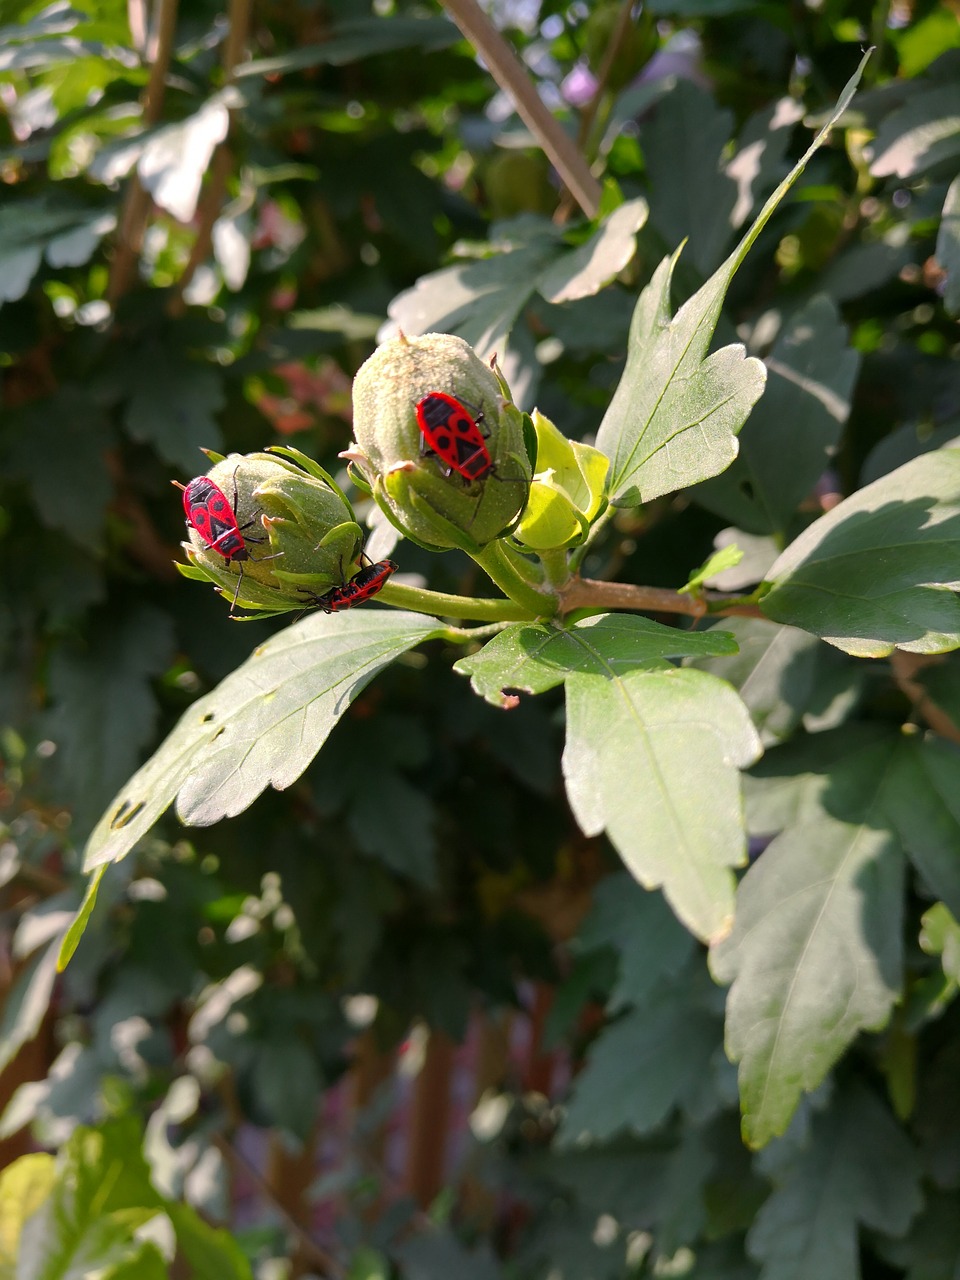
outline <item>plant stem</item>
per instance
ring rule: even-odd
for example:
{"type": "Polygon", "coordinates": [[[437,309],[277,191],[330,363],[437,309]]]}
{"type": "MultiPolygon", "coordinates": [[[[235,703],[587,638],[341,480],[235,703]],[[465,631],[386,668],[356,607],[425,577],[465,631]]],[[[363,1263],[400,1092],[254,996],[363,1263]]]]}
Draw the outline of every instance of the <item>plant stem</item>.
{"type": "MultiPolygon", "coordinates": [[[[111,261],[106,296],[112,308],[126,292],[131,283],[151,205],[150,197],[142,185],[135,167],[129,179],[118,229],[116,250],[111,261]]],[[[177,20],[178,0],[161,0],[155,37],[155,52],[144,97],[143,118],[145,127],[149,129],[160,121],[167,74],[172,56],[177,20]]]]}
{"type": "Polygon", "coordinates": [[[524,609],[524,617],[551,617],[558,611],[559,599],[557,594],[543,591],[530,582],[524,572],[525,564],[519,556],[512,556],[502,540],[496,540],[471,556],[501,590],[524,609]]]}
{"type": "Polygon", "coordinates": [[[537,139],[561,178],[587,217],[594,218],[598,212],[602,190],[577,146],[543,103],[530,76],[513,49],[494,26],[475,0],[442,0],[443,6],[468,40],[474,45],[497,84],[509,96],[521,118],[537,139]]]}
{"type": "Polygon", "coordinates": [[[560,608],[563,613],[581,609],[616,609],[634,611],[676,613],[694,617],[738,615],[756,617],[764,617],[758,606],[740,596],[730,596],[714,592],[704,592],[696,597],[667,589],[580,578],[574,578],[560,593],[560,608]]]}
{"type": "Polygon", "coordinates": [[[509,599],[474,598],[439,592],[397,583],[387,583],[378,595],[378,600],[388,605],[434,616],[494,623],[531,620],[536,615],[528,608],[509,599]]]}

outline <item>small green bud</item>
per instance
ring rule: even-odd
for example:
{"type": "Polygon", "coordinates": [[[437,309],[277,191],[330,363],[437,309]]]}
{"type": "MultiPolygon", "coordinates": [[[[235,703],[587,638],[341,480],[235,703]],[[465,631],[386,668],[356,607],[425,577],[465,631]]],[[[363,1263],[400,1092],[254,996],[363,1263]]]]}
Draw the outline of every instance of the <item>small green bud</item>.
{"type": "Polygon", "coordinates": [[[413,540],[432,549],[478,549],[510,530],[524,507],[532,468],[525,448],[521,412],[505,397],[501,381],[461,337],[432,333],[418,338],[397,337],[383,344],[356,373],[353,396],[356,449],[344,454],[354,461],[381,508],[393,524],[413,540]],[[480,478],[470,479],[422,446],[416,406],[432,392],[455,397],[482,427],[492,466],[480,478]]]}
{"type": "Polygon", "coordinates": [[[206,474],[232,504],[236,493],[235,513],[249,557],[229,560],[206,544],[196,529],[188,525],[189,542],[184,543],[189,565],[179,567],[185,576],[213,581],[225,596],[234,599],[242,569],[237,603],[258,613],[275,613],[304,608],[306,596],[323,594],[350,577],[363,549],[363,533],[345,496],[321,467],[295,449],[278,449],[271,453],[233,454],[218,460],[206,474]]]}
{"type": "Polygon", "coordinates": [[[606,504],[604,490],[610,459],[593,447],[567,439],[550,420],[534,409],[532,419],[538,442],[537,471],[533,478],[528,503],[513,536],[525,546],[537,551],[570,547],[582,542],[593,522],[606,504]]]}

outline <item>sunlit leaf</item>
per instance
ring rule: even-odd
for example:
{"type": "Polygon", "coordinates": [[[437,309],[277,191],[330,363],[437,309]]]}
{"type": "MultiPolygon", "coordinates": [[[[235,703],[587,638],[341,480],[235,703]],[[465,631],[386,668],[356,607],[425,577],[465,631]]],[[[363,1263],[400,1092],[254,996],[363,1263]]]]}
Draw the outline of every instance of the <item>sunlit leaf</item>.
{"type": "Polygon", "coordinates": [[[804,773],[805,750],[795,753],[788,747],[767,757],[763,768],[776,795],[777,769],[794,788],[781,787],[791,825],[770,844],[746,874],[738,890],[736,922],[731,936],[712,950],[711,963],[718,980],[733,984],[728,997],[726,1037],[727,1054],[738,1063],[744,1138],[757,1147],[785,1131],[803,1092],[815,1089],[859,1030],[884,1027],[901,988],[903,857],[901,845],[884,814],[885,786],[898,747],[898,736],[863,734],[860,745],[841,735],[832,743],[841,754],[833,769],[821,750],[818,772],[804,773]]]}
{"type": "Polygon", "coordinates": [[[831,300],[820,294],[789,318],[765,360],[768,373],[766,390],[740,434],[740,454],[726,472],[694,490],[696,499],[750,532],[785,534],[798,506],[811,492],[837,446],[850,409],[850,400],[859,365],[858,355],[847,343],[847,333],[831,300]]]}
{"type": "Polygon", "coordinates": [[[960,646],[960,607],[953,589],[960,586],[960,449],[946,448],[917,458],[860,490],[821,517],[787,548],[767,574],[774,587],[760,603],[769,618],[808,630],[849,653],[863,657],[883,657],[896,647],[919,653],[943,652],[960,646]]]}
{"type": "Polygon", "coordinates": [[[193,704],[155,755],[124,787],[102,817],[86,849],[86,870],[123,857],[176,798],[178,818],[190,825],[208,825],[248,807],[269,785],[281,790],[295,781],[320,749],[334,725],[367,683],[384,667],[409,648],[444,631],[434,618],[373,609],[337,615],[316,614],[292,625],[257,648],[251,657],[217,687],[193,704]]]}
{"type": "Polygon", "coordinates": [[[936,258],[948,276],[944,293],[944,305],[950,315],[957,316],[960,312],[960,177],[956,177],[950,185],[944,202],[936,247],[936,258]]]}
{"type": "Polygon", "coordinates": [[[611,459],[610,494],[619,505],[635,505],[720,474],[737,455],[737,434],[764,388],[765,370],[758,360],[746,357],[742,345],[730,345],[707,355],[729,284],[758,235],[854,94],[867,54],[825,124],[801,160],[777,188],[741,242],[708,282],[672,316],[669,287],[677,255],[663,260],[639,300],[631,327],[626,368],[599,430],[597,444],[611,459]]]}

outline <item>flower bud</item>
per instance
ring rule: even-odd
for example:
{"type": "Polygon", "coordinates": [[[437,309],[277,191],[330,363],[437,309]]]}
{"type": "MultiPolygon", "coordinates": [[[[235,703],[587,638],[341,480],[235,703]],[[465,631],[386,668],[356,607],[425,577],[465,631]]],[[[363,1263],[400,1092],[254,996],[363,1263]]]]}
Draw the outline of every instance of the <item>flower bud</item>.
{"type": "Polygon", "coordinates": [[[605,505],[604,487],[610,460],[596,448],[566,438],[551,421],[535,410],[532,419],[538,442],[537,471],[533,478],[528,503],[513,536],[525,546],[537,551],[575,546],[582,541],[605,505]]]}
{"type": "Polygon", "coordinates": [[[522,414],[505,396],[502,382],[460,337],[430,333],[418,338],[397,337],[383,344],[358,371],[354,384],[354,421],[357,450],[348,451],[384,513],[407,537],[433,550],[453,546],[477,550],[509,530],[525,505],[531,468],[524,441],[522,414]],[[423,433],[417,410],[429,397],[435,429],[432,443],[423,433]],[[445,410],[449,410],[453,430],[445,431],[445,410]]]}
{"type": "Polygon", "coordinates": [[[233,507],[246,555],[228,557],[212,547],[188,522],[189,542],[184,543],[189,565],[179,567],[186,577],[213,581],[225,596],[258,613],[274,613],[303,608],[307,597],[324,593],[350,578],[363,547],[363,533],[345,496],[323,469],[296,449],[277,449],[269,453],[209,455],[215,464],[206,474],[233,507]]]}

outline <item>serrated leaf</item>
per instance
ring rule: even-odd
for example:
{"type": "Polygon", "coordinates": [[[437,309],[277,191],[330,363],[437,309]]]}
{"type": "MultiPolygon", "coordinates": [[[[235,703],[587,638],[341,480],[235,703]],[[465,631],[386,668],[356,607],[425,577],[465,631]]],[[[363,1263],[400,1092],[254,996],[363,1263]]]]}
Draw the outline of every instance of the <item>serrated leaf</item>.
{"type": "Polygon", "coordinates": [[[151,339],[127,356],[122,366],[123,380],[129,397],[125,413],[125,425],[132,439],[152,445],[162,457],[190,476],[200,468],[202,447],[218,451],[222,444],[222,433],[216,418],[225,401],[221,375],[214,367],[191,361],[167,344],[151,339]]]}
{"type": "Polygon", "coordinates": [[[789,737],[799,725],[815,690],[820,642],[804,631],[771,623],[760,618],[734,617],[724,620],[722,625],[735,637],[739,650],[735,656],[688,660],[689,664],[727,681],[736,688],[749,711],[764,745],[769,746],[789,737]]]}
{"type": "Polygon", "coordinates": [[[648,211],[646,200],[636,199],[623,203],[609,215],[585,244],[561,257],[542,273],[536,288],[549,303],[556,304],[578,300],[592,295],[611,282],[631,261],[636,251],[636,234],[646,222],[648,211]]]}
{"type": "Polygon", "coordinates": [[[911,97],[904,105],[890,113],[880,124],[875,138],[866,150],[872,174],[877,177],[895,175],[901,178],[908,178],[925,171],[935,165],[960,153],[960,87],[954,83],[932,87],[911,97]]]}
{"type": "Polygon", "coordinates": [[[899,745],[884,797],[884,810],[897,832],[925,887],[942,900],[956,913],[960,914],[960,860],[956,854],[960,844],[960,754],[954,746],[932,736],[918,737],[904,739],[899,745]]]}
{"type": "Polygon", "coordinates": [[[150,685],[151,679],[164,671],[174,652],[174,637],[170,619],[158,610],[144,606],[123,616],[113,609],[108,616],[92,619],[85,632],[85,643],[55,650],[50,664],[49,695],[53,706],[44,721],[45,731],[58,748],[53,764],[64,788],[64,799],[72,805],[78,829],[93,824],[105,804],[134,769],[153,730],[157,707],[150,685]]]}
{"type": "Polygon", "coordinates": [[[453,332],[464,338],[485,359],[497,352],[501,357],[510,344],[514,323],[536,291],[552,302],[566,302],[591,296],[611,281],[634,256],[636,231],[643,225],[647,212],[646,202],[638,199],[624,203],[602,220],[589,240],[574,250],[561,243],[558,230],[547,221],[530,217],[519,226],[514,243],[506,243],[497,254],[428,274],[393,300],[387,310],[394,327],[411,335],[434,331],[453,332]]]}
{"type": "Polygon", "coordinates": [[[732,235],[733,214],[738,195],[736,182],[721,167],[724,150],[731,138],[733,114],[717,107],[713,96],[690,81],[678,77],[671,91],[662,98],[640,132],[650,182],[652,222],[669,245],[689,238],[691,258],[703,276],[715,269],[732,235]]]}
{"type": "Polygon", "coordinates": [[[598,431],[597,446],[610,457],[609,496],[619,505],[637,505],[721,473],[737,455],[736,435],[763,391],[766,374],[761,361],[746,357],[742,344],[730,345],[708,356],[707,351],[735,265],[732,259],[671,319],[670,286],[677,255],[664,259],[641,295],[631,324],[626,368],[598,431]]]}
{"type": "Polygon", "coordinates": [[[351,702],[380,670],[414,645],[444,633],[435,619],[406,613],[372,609],[337,615],[315,614],[289,627],[254,650],[250,658],[208,694],[194,703],[150,761],[126,785],[103,815],[86,848],[85,870],[123,858],[176,798],[178,817],[189,825],[207,825],[246,809],[268,786],[283,790],[300,776],[351,702]]]}
{"type": "Polygon", "coordinates": [[[75,385],[66,386],[47,399],[35,401],[8,414],[6,423],[13,436],[4,460],[12,473],[26,482],[43,524],[65,533],[88,550],[99,551],[106,506],[112,495],[111,481],[102,459],[111,439],[110,427],[101,407],[75,385]]]}
{"type": "Polygon", "coordinates": [[[666,626],[641,617],[625,615],[599,615],[565,629],[543,624],[519,624],[508,628],[488,642],[479,653],[458,661],[453,669],[470,677],[473,689],[493,705],[503,706],[505,689],[517,689],[534,694],[544,692],[563,682],[571,672],[608,670],[614,673],[626,672],[667,657],[731,655],[736,652],[736,643],[722,630],[692,632],[666,626]]]}
{"type": "Polygon", "coordinates": [[[504,350],[515,321],[532,294],[543,272],[558,257],[558,246],[554,238],[549,236],[482,260],[458,265],[424,276],[412,288],[401,293],[391,302],[387,312],[395,327],[408,334],[417,335],[433,331],[455,333],[462,337],[485,359],[504,350]]]}
{"type": "Polygon", "coordinates": [[[960,316],[960,175],[949,186],[943,207],[936,245],[936,259],[947,274],[946,286],[943,295],[945,308],[951,316],[960,316]]]}
{"type": "Polygon", "coordinates": [[[640,1004],[663,980],[676,976],[693,954],[694,941],[669,910],[660,895],[644,891],[625,873],[617,873],[604,879],[594,892],[591,911],[577,935],[577,948],[587,951],[602,947],[612,947],[617,953],[619,972],[607,1003],[608,1011],[616,1012],[631,1004],[640,1004]]]}
{"type": "Polygon", "coordinates": [[[901,990],[903,853],[882,811],[885,785],[897,749],[897,738],[866,739],[858,753],[846,737],[838,734],[835,745],[848,747],[834,773],[827,762],[818,778],[796,774],[804,789],[793,824],[770,844],[740,883],[734,932],[711,952],[712,969],[719,982],[733,983],[728,997],[726,1037],[727,1056],[738,1063],[744,1138],[752,1147],[784,1132],[803,1094],[817,1087],[858,1031],[884,1027],[901,990]]]}
{"type": "Polygon", "coordinates": [[[892,1235],[903,1234],[922,1205],[919,1162],[910,1140],[875,1096],[859,1084],[838,1095],[828,1112],[814,1118],[810,1141],[777,1181],[776,1189],[760,1210],[746,1241],[750,1255],[764,1263],[761,1280],[859,1280],[858,1224],[892,1235]]]}
{"type": "Polygon", "coordinates": [[[943,449],[917,458],[855,493],[816,521],[786,549],[768,572],[773,586],[760,605],[771,619],[800,627],[857,657],[883,657],[897,647],[917,653],[943,652],[960,646],[960,607],[953,589],[960,585],[960,449],[943,449]]]}
{"type": "Polygon", "coordinates": [[[402,1243],[396,1253],[403,1265],[403,1274],[406,1280],[450,1280],[453,1276],[459,1280],[497,1280],[502,1274],[501,1267],[487,1242],[482,1242],[479,1247],[469,1251],[448,1229],[436,1228],[426,1231],[421,1231],[402,1243]]]}
{"type": "Polygon", "coordinates": [[[730,281],[758,235],[852,97],[866,60],[866,54],[826,123],[796,166],[772,194],[742,241],[707,283],[670,318],[670,281],[677,256],[664,259],[640,297],[631,326],[626,368],[598,432],[597,446],[611,458],[610,496],[618,505],[635,505],[719,474],[737,456],[737,434],[764,388],[765,371],[760,361],[746,357],[742,345],[735,344],[706,355],[730,281]]]}
{"type": "Polygon", "coordinates": [[[955,1191],[947,1192],[940,1191],[929,1194],[925,1208],[906,1239],[888,1244],[884,1251],[885,1259],[905,1269],[906,1280],[956,1280],[960,1273],[960,1198],[955,1191]]]}
{"type": "Polygon", "coordinates": [[[82,265],[91,257],[102,238],[113,230],[117,220],[113,212],[77,203],[73,205],[59,196],[16,199],[0,210],[0,302],[16,300],[24,296],[45,255],[50,266],[82,265]]]}
{"type": "Polygon", "coordinates": [[[673,1109],[697,1098],[719,1039],[719,1019],[687,998],[680,988],[661,988],[660,997],[626,1013],[619,1021],[607,1028],[593,1044],[585,1065],[576,1079],[559,1135],[561,1145],[605,1141],[624,1129],[647,1134],[662,1124],[673,1109]]]}
{"type": "Polygon", "coordinates": [[[743,864],[746,854],[737,768],[753,763],[761,748],[745,707],[731,688],[713,677],[691,669],[631,670],[623,674],[573,673],[566,679],[567,740],[562,763],[568,799],[580,827],[589,836],[605,830],[630,871],[645,888],[660,887],[683,924],[702,940],[724,938],[732,925],[734,881],[731,868],[743,864]]]}
{"type": "Polygon", "coordinates": [[[436,838],[434,830],[436,815],[427,797],[393,769],[379,773],[375,783],[355,790],[348,813],[347,824],[360,849],[401,874],[426,887],[436,887],[436,838]]]}
{"type": "Polygon", "coordinates": [[[823,472],[838,443],[850,410],[850,399],[859,366],[859,356],[847,343],[847,329],[841,322],[834,302],[820,294],[789,318],[765,361],[768,374],[766,390],[740,434],[738,458],[723,474],[695,489],[695,499],[750,532],[785,534],[798,506],[806,498],[823,472]]]}

